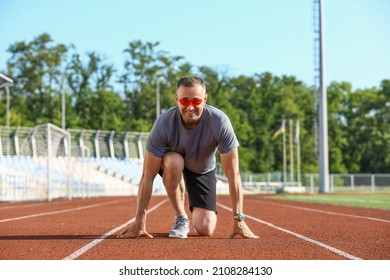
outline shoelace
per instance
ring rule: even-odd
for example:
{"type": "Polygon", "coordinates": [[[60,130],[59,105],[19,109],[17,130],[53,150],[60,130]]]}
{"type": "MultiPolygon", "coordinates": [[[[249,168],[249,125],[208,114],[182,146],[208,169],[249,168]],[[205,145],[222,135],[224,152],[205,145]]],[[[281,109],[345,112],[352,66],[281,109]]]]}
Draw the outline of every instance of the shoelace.
{"type": "Polygon", "coordinates": [[[176,228],[180,228],[178,227],[185,228],[186,223],[187,219],[185,218],[177,218],[174,223],[175,227],[176,228]]]}

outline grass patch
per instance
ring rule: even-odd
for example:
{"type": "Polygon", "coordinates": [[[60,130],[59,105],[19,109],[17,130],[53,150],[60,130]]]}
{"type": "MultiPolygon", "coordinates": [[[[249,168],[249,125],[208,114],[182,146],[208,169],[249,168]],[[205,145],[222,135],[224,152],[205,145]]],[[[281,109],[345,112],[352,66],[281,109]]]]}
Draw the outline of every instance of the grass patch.
{"type": "Polygon", "coordinates": [[[366,193],[368,194],[361,193],[348,193],[350,194],[342,193],[334,193],[330,194],[282,194],[268,197],[275,199],[288,200],[305,202],[320,203],[328,204],[349,206],[371,208],[390,210],[390,193],[366,193]]]}

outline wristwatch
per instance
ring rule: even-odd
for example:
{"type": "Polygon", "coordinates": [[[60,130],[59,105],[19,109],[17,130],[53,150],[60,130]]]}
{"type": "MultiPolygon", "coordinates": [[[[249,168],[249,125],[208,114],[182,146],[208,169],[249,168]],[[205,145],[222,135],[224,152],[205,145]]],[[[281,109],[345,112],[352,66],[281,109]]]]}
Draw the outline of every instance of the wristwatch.
{"type": "Polygon", "coordinates": [[[235,214],[233,217],[234,219],[240,221],[244,220],[245,216],[243,213],[237,213],[239,214],[235,214]]]}

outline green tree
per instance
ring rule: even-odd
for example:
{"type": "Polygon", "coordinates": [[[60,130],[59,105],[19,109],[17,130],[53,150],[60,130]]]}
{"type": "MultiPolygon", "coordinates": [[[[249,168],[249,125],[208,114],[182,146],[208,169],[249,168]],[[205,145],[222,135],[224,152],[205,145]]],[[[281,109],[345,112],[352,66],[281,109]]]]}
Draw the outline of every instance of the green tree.
{"type": "Polygon", "coordinates": [[[354,162],[354,166],[358,172],[366,172],[375,173],[386,172],[386,160],[389,150],[389,123],[385,121],[389,119],[389,105],[386,98],[386,81],[382,85],[382,90],[370,89],[355,91],[351,96],[351,116],[350,123],[352,132],[349,138],[350,142],[354,142],[353,146],[360,152],[354,162]]]}
{"type": "Polygon", "coordinates": [[[57,124],[61,124],[56,121],[56,111],[60,108],[59,97],[61,69],[61,64],[67,51],[67,47],[62,44],[55,45],[50,35],[44,33],[35,38],[30,43],[20,42],[11,45],[7,51],[11,53],[11,57],[7,62],[8,74],[15,80],[15,84],[12,88],[12,101],[11,105],[13,112],[28,112],[28,114],[22,114],[19,123],[13,123],[16,118],[12,118],[11,125],[15,125],[23,123],[25,125],[34,125],[38,123],[53,122],[57,124]]]}
{"type": "Polygon", "coordinates": [[[348,83],[337,83],[333,82],[327,89],[328,103],[328,135],[329,157],[329,171],[332,173],[347,173],[348,170],[345,164],[345,157],[343,152],[348,146],[345,114],[348,109],[347,99],[351,92],[351,85],[348,83]]]}
{"type": "MultiPolygon", "coordinates": [[[[126,55],[123,72],[119,74],[112,64],[94,51],[81,56],[74,46],[54,43],[49,34],[43,33],[29,42],[18,42],[9,46],[10,57],[3,72],[15,80],[15,85],[11,87],[11,126],[32,126],[48,122],[61,126],[61,97],[64,92],[66,99],[66,127],[123,131],[149,131],[156,118],[156,106],[159,95],[161,111],[175,105],[176,84],[179,77],[194,73],[205,79],[207,87],[208,103],[226,112],[232,123],[240,143],[240,166],[245,173],[282,172],[282,136],[272,140],[272,135],[280,126],[283,119],[300,120],[301,169],[303,173],[318,173],[318,160],[316,150],[317,132],[315,128],[318,113],[314,110],[316,89],[307,86],[293,76],[276,76],[268,72],[247,76],[243,75],[229,76],[226,72],[206,66],[196,66],[184,61],[183,57],[173,55],[159,49],[159,43],[132,41],[124,51],[126,55]],[[114,77],[123,88],[123,92],[118,92],[113,85],[114,77]]],[[[358,89],[353,92],[351,83],[331,83],[328,89],[329,161],[331,173],[388,173],[390,166],[390,80],[383,80],[379,88],[358,89]]],[[[0,111],[5,112],[5,94],[1,94],[0,111]]],[[[5,114],[0,114],[0,124],[5,123],[5,114]]],[[[291,136],[287,129],[286,137],[288,144],[291,136]]],[[[289,161],[289,152],[287,151],[287,164],[289,161]]]]}
{"type": "Polygon", "coordinates": [[[115,71],[113,65],[105,63],[103,58],[95,52],[92,52],[87,54],[86,59],[83,59],[82,56],[76,53],[73,54],[71,60],[68,64],[66,75],[68,84],[71,91],[70,94],[72,96],[71,103],[74,113],[77,117],[77,123],[73,124],[80,128],[98,129],[100,124],[107,123],[103,119],[105,116],[105,111],[99,111],[97,108],[101,109],[107,105],[98,103],[101,102],[115,106],[110,108],[112,112],[121,112],[122,108],[118,104],[119,95],[117,93],[113,94],[112,89],[111,80],[115,71]],[[106,100],[109,96],[114,100],[106,100]]]}
{"type": "Polygon", "coordinates": [[[181,56],[172,56],[168,53],[157,49],[159,42],[152,43],[148,42],[146,43],[139,40],[130,42],[128,48],[123,51],[128,55],[124,63],[125,69],[119,80],[123,87],[126,105],[127,117],[134,126],[144,131],[150,130],[156,118],[156,99],[157,83],[159,83],[160,100],[162,109],[168,108],[174,105],[175,84],[179,73],[184,74],[183,72],[191,70],[191,66],[187,63],[180,65],[182,58],[181,56]]]}

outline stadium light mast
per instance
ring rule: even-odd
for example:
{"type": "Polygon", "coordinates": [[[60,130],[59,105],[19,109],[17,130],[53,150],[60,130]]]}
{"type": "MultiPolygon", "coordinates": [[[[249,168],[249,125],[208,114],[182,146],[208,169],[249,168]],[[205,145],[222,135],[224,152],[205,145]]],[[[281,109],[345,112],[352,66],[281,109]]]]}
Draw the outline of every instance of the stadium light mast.
{"type": "Polygon", "coordinates": [[[160,79],[161,78],[157,77],[156,84],[156,118],[157,120],[160,115],[160,79]]]}
{"type": "Polygon", "coordinates": [[[61,126],[64,131],[65,129],[66,123],[65,118],[66,120],[65,109],[66,111],[65,105],[66,107],[65,103],[66,99],[65,98],[64,82],[65,80],[65,69],[61,76],[61,108],[62,118],[61,116],[62,122],[62,126],[61,126]]]}
{"type": "MultiPolygon", "coordinates": [[[[5,87],[6,95],[6,123],[7,133],[9,133],[10,119],[10,98],[9,85],[13,84],[14,82],[12,79],[0,73],[0,80],[4,80],[5,81],[4,83],[0,85],[0,88],[5,87]]],[[[6,143],[7,151],[7,155],[11,154],[10,153],[9,141],[9,137],[7,137],[7,145],[6,143]]],[[[1,150],[1,146],[0,148],[1,150]]]]}
{"type": "Polygon", "coordinates": [[[319,46],[320,50],[320,83],[319,114],[319,193],[329,193],[329,163],[328,140],[328,123],[327,100],[327,96],[325,74],[325,54],[324,33],[323,4],[324,0],[319,0],[319,36],[320,42],[319,46]]]}

